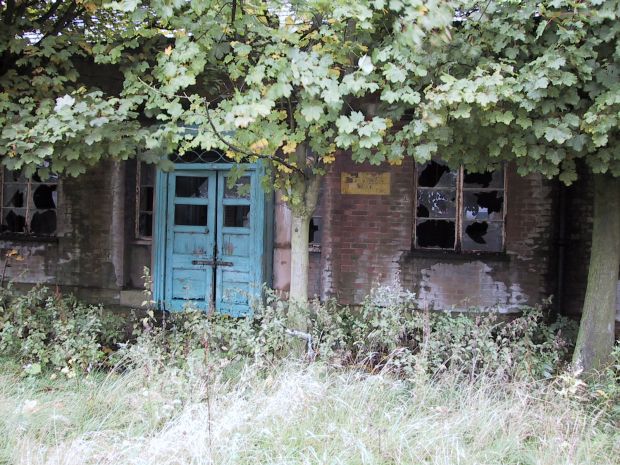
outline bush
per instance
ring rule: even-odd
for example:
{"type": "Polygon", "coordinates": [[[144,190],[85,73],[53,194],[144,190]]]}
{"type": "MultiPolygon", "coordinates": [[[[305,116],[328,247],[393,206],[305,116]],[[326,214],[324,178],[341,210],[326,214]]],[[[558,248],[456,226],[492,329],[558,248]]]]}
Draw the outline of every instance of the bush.
{"type": "Polygon", "coordinates": [[[491,373],[497,377],[509,378],[526,375],[535,378],[549,378],[560,368],[570,352],[574,326],[565,319],[547,323],[541,308],[524,308],[522,314],[511,319],[492,313],[471,312],[466,314],[455,314],[420,310],[412,293],[383,288],[374,291],[359,308],[342,307],[331,301],[324,303],[312,302],[303,308],[290,308],[288,303],[268,292],[265,304],[256,306],[253,315],[240,319],[192,310],[167,315],[166,320],[158,325],[152,319],[146,326],[146,332],[140,328],[136,345],[126,345],[123,353],[127,361],[148,355],[153,363],[182,367],[202,356],[231,361],[245,359],[257,363],[267,363],[286,354],[303,350],[307,358],[320,358],[333,364],[358,364],[371,371],[386,370],[405,377],[416,377],[422,373],[432,375],[448,370],[473,378],[482,373],[491,373]],[[301,345],[297,337],[305,338],[301,345]]]}
{"type": "Polygon", "coordinates": [[[105,315],[101,306],[84,305],[71,296],[67,297],[52,293],[48,287],[35,287],[25,294],[19,294],[10,285],[0,291],[0,353],[17,359],[23,366],[26,374],[37,375],[47,368],[52,368],[70,376],[100,367],[121,337],[122,319],[109,315],[105,315]]]}
{"type": "Polygon", "coordinates": [[[371,371],[386,370],[407,378],[414,378],[423,374],[432,375],[448,370],[472,377],[486,372],[504,378],[526,375],[536,378],[549,377],[558,370],[569,353],[571,325],[563,319],[547,323],[540,308],[529,308],[514,319],[502,321],[499,315],[475,312],[459,314],[421,310],[412,293],[399,289],[383,288],[373,291],[359,308],[341,307],[331,300],[325,303],[313,302],[302,308],[290,308],[287,302],[268,292],[264,303],[256,306],[251,316],[238,319],[215,313],[206,313],[191,308],[156,319],[153,310],[142,320],[134,319],[134,337],[130,342],[121,336],[122,319],[105,315],[101,307],[80,304],[75,298],[53,294],[46,287],[37,287],[24,295],[18,295],[9,287],[0,294],[0,351],[17,359],[25,366],[26,373],[34,375],[49,367],[71,374],[99,367],[103,364],[121,361],[125,365],[150,363],[154,371],[167,365],[183,368],[205,362],[209,358],[225,364],[235,360],[264,364],[300,350],[311,360],[317,357],[334,364],[358,364],[371,371]],[[122,349],[110,360],[107,354],[121,342],[122,349]]]}

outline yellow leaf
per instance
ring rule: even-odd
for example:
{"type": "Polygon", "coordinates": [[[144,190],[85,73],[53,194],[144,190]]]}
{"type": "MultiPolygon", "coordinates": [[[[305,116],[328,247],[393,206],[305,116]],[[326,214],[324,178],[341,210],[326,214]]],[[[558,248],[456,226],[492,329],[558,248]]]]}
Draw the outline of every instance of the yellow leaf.
{"type": "Polygon", "coordinates": [[[281,164],[278,164],[277,167],[278,171],[280,171],[287,174],[292,173],[293,170],[285,165],[281,164]]]}
{"type": "Polygon", "coordinates": [[[312,48],[313,51],[317,52],[321,50],[322,48],[322,44],[318,43],[320,44],[315,44],[312,48]]]}
{"type": "Polygon", "coordinates": [[[330,164],[334,162],[335,161],[335,157],[331,154],[327,154],[322,157],[322,161],[326,164],[330,164]]]}
{"type": "Polygon", "coordinates": [[[287,154],[294,153],[296,149],[297,145],[297,143],[293,141],[289,141],[287,144],[282,147],[282,149],[283,153],[287,154]]]}
{"type": "Polygon", "coordinates": [[[340,75],[340,70],[336,68],[330,68],[328,71],[329,75],[334,76],[332,77],[338,78],[340,75]]]}
{"type": "Polygon", "coordinates": [[[164,51],[165,55],[170,56],[172,52],[172,46],[168,45],[170,46],[166,47],[164,51]]]}
{"type": "Polygon", "coordinates": [[[253,151],[260,151],[267,147],[269,144],[268,140],[264,138],[257,141],[250,145],[250,149],[253,151]]]}

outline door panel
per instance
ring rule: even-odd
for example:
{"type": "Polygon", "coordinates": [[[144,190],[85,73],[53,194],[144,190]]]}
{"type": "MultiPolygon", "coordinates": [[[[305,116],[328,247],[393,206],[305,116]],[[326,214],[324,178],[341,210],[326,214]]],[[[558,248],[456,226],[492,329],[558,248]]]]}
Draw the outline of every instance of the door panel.
{"type": "Polygon", "coordinates": [[[166,238],[166,250],[165,287],[166,307],[171,310],[179,310],[188,305],[207,310],[211,304],[213,289],[213,267],[207,264],[214,259],[216,205],[216,174],[212,172],[203,172],[179,171],[168,175],[168,207],[166,238]]]}
{"type": "Polygon", "coordinates": [[[256,174],[252,172],[240,178],[232,188],[227,185],[227,173],[221,172],[218,181],[218,199],[221,199],[221,207],[217,213],[217,244],[218,262],[226,264],[216,269],[216,292],[215,301],[216,307],[219,311],[233,315],[239,315],[248,312],[252,296],[257,293],[251,288],[256,287],[256,268],[261,265],[257,262],[256,231],[258,222],[256,195],[257,183],[256,174]]]}

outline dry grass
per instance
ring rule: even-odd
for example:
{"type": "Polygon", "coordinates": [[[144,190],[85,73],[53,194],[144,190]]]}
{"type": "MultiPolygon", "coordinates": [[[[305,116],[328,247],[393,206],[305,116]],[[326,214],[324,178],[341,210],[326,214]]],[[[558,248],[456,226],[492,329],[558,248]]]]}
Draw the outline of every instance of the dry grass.
{"type": "Polygon", "coordinates": [[[251,367],[214,369],[210,375],[202,369],[154,371],[146,367],[108,376],[93,375],[81,380],[30,381],[18,378],[16,370],[6,369],[0,378],[0,464],[139,464],[152,465],[175,464],[460,464],[619,464],[620,436],[615,428],[558,395],[552,387],[527,383],[496,384],[491,378],[464,385],[449,375],[438,380],[407,384],[386,376],[377,376],[329,368],[317,363],[309,366],[286,361],[267,371],[251,367]]]}

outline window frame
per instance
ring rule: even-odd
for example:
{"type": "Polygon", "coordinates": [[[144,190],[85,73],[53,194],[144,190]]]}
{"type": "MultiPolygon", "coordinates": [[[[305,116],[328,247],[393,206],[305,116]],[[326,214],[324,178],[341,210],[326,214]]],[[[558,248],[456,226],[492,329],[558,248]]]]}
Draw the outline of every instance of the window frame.
{"type": "MultiPolygon", "coordinates": [[[[465,170],[464,166],[460,165],[457,172],[455,191],[456,191],[455,208],[456,215],[455,222],[455,239],[454,248],[449,249],[436,247],[421,247],[417,245],[417,228],[418,188],[418,181],[419,167],[425,165],[424,163],[413,163],[413,206],[412,213],[413,217],[412,226],[412,241],[411,248],[413,252],[427,254],[482,255],[488,255],[503,256],[506,252],[506,231],[508,204],[507,196],[508,186],[507,167],[504,162],[499,169],[493,171],[502,170],[503,184],[503,188],[479,188],[486,190],[503,190],[503,196],[502,215],[501,222],[502,226],[501,245],[501,249],[496,251],[482,250],[463,250],[462,245],[464,218],[463,220],[463,207],[464,189],[471,191],[476,190],[476,188],[464,188],[463,185],[465,170]]],[[[429,160],[434,161],[444,163],[440,160],[429,160]]],[[[496,223],[501,221],[495,220],[496,223]]]]}
{"type": "Polygon", "coordinates": [[[4,214],[6,210],[12,210],[21,209],[25,210],[25,232],[7,231],[0,231],[0,239],[20,240],[31,241],[56,241],[58,237],[59,223],[59,213],[58,200],[60,196],[60,192],[61,180],[59,176],[53,181],[36,181],[31,177],[24,177],[24,181],[6,181],[6,173],[15,170],[11,170],[4,165],[0,165],[0,226],[4,224],[4,214]],[[47,234],[33,233],[30,228],[30,213],[33,211],[47,211],[54,210],[56,215],[56,228],[52,234],[47,234]],[[35,202],[32,198],[33,193],[33,183],[35,186],[44,185],[52,185],[56,187],[56,200],[54,208],[49,208],[43,209],[35,207],[31,209],[31,202],[35,202]],[[21,184],[25,185],[24,200],[25,198],[25,207],[12,207],[4,205],[4,194],[6,183],[20,185],[21,184]]]}
{"type": "Polygon", "coordinates": [[[153,239],[154,229],[154,212],[156,173],[155,167],[153,164],[149,164],[143,161],[137,160],[136,166],[135,185],[134,214],[134,241],[138,243],[151,243],[153,239]],[[143,213],[150,214],[151,216],[151,234],[150,236],[142,234],[140,230],[140,218],[143,213]],[[149,186],[152,189],[151,210],[142,210],[142,189],[149,186]],[[142,180],[143,174],[142,170],[146,168],[154,171],[152,177],[153,182],[152,185],[143,185],[142,180]]]}

